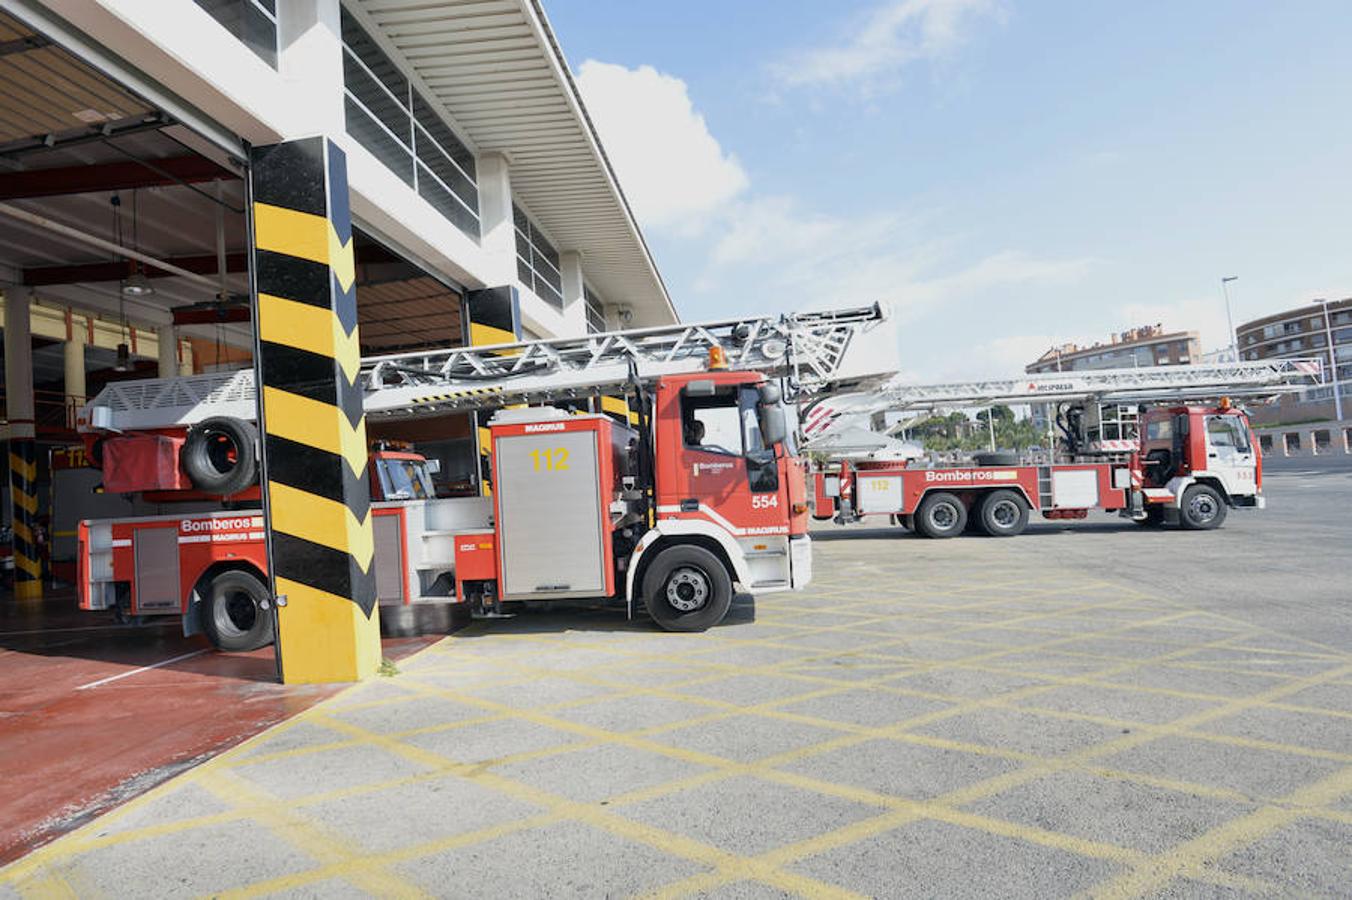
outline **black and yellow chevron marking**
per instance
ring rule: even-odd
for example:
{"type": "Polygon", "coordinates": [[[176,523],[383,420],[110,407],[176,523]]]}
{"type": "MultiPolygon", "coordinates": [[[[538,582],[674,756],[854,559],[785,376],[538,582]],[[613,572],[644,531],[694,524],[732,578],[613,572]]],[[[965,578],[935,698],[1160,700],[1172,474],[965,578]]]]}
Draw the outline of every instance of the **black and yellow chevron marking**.
{"type": "Polygon", "coordinates": [[[41,597],[42,593],[41,560],[34,532],[38,508],[37,479],[37,444],[32,438],[12,438],[9,442],[10,483],[13,513],[12,523],[15,597],[20,599],[41,597]]]}
{"type": "Polygon", "coordinates": [[[258,368],[261,377],[264,436],[263,445],[271,535],[271,568],[277,593],[288,599],[279,612],[279,636],[285,682],[355,680],[373,673],[380,663],[380,646],[375,591],[365,419],[357,380],[360,363],[353,254],[345,155],[332,141],[311,138],[255,149],[252,156],[254,262],[257,288],[258,368]]]}
{"type": "Polygon", "coordinates": [[[631,409],[627,398],[623,396],[612,396],[604,395],[599,398],[600,411],[621,423],[633,427],[637,427],[639,422],[639,416],[636,410],[631,409]]]}
{"type": "MultiPolygon", "coordinates": [[[[519,299],[516,288],[508,285],[467,292],[465,300],[466,319],[470,346],[484,346],[521,341],[522,336],[519,299]]],[[[480,496],[490,496],[492,492],[491,477],[491,442],[486,424],[495,410],[487,409],[475,413],[475,427],[480,463],[480,496]]]]}
{"type": "Polygon", "coordinates": [[[470,389],[445,393],[415,397],[412,402],[416,404],[428,404],[443,403],[468,398],[480,398],[503,393],[500,387],[470,389]]]}

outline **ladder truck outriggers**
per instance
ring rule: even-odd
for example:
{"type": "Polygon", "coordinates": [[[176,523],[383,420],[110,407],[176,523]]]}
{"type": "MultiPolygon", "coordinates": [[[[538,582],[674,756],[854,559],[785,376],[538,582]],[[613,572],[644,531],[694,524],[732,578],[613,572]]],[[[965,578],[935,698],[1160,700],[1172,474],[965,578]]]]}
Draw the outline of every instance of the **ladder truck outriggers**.
{"type": "Polygon", "coordinates": [[[1293,389],[1320,371],[1316,360],[1272,361],[1073,372],[1008,379],[922,386],[891,383],[877,392],[821,399],[804,415],[805,449],[833,447],[830,461],[813,472],[814,517],[848,523],[869,516],[884,516],[926,538],[948,538],[972,530],[1000,538],[1022,533],[1034,511],[1049,520],[1082,519],[1093,509],[1116,513],[1146,525],[1175,524],[1194,531],[1220,527],[1230,508],[1263,508],[1261,453],[1247,416],[1231,398],[1262,398],[1293,389]],[[1061,434],[1042,459],[1032,460],[1010,452],[974,453],[970,464],[924,466],[911,454],[882,454],[829,442],[828,437],[843,418],[889,411],[931,411],[938,408],[991,407],[997,404],[1047,404],[1056,411],[1049,417],[1061,434]]]}
{"type": "MultiPolygon", "coordinates": [[[[435,498],[425,459],[406,448],[375,445],[370,465],[377,598],[384,616],[395,620],[421,606],[469,603],[477,611],[500,612],[502,602],[594,597],[643,605],[658,625],[672,631],[702,631],[725,617],[736,584],[757,594],[803,587],[812,573],[806,464],[795,449],[783,393],[825,390],[847,376],[845,353],[886,318],[879,306],[641,329],[572,338],[375,357],[363,361],[361,378],[368,421],[400,421],[496,410],[488,423],[492,468],[491,497],[435,498]],[[600,396],[624,396],[636,422],[568,409],[600,396]]],[[[212,502],[214,509],[164,516],[88,521],[79,524],[78,593],[81,609],[115,610],[127,618],[182,614],[185,634],[202,631],[224,650],[255,649],[273,640],[264,520],[259,495],[253,370],[110,384],[81,411],[80,429],[109,489],[212,502]]]]}

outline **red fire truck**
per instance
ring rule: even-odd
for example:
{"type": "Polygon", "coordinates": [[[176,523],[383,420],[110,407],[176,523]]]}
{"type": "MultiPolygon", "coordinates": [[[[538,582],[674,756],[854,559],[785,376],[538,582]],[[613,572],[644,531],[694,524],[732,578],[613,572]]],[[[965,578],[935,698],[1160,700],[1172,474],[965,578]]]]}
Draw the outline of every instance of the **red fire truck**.
{"type": "MultiPolygon", "coordinates": [[[[855,328],[881,315],[872,307],[853,318],[839,314],[681,326],[498,347],[464,348],[368,361],[365,380],[367,417],[379,420],[433,417],[494,406],[619,394],[627,397],[637,423],[547,406],[500,409],[490,420],[492,497],[435,498],[425,461],[415,453],[378,446],[371,459],[377,599],[387,617],[418,605],[467,603],[477,610],[500,611],[502,602],[597,598],[643,604],[657,625],[673,631],[703,630],[723,620],[737,584],[758,594],[802,587],[812,577],[805,464],[793,449],[778,377],[791,367],[829,378],[855,328]],[[794,340],[825,355],[792,351],[794,340]],[[743,364],[736,371],[727,365],[730,352],[743,364]]],[[[263,519],[257,500],[251,373],[113,384],[82,411],[83,429],[117,488],[196,497],[233,491],[229,502],[249,508],[170,516],[86,521],[79,525],[79,595],[81,608],[118,610],[127,617],[182,614],[185,632],[203,631],[222,649],[254,649],[272,640],[263,519]]]]}
{"type": "Polygon", "coordinates": [[[1198,530],[1220,527],[1232,507],[1263,508],[1261,456],[1246,415],[1225,400],[1215,406],[1165,406],[1147,410],[1141,415],[1139,443],[1133,452],[1058,463],[1024,464],[1009,453],[974,454],[973,465],[926,468],[915,462],[844,462],[814,474],[814,517],[849,522],[871,515],[886,515],[924,537],[951,538],[970,528],[995,537],[1015,536],[1025,529],[1033,511],[1048,519],[1084,519],[1090,510],[1116,512],[1144,524],[1175,524],[1198,530]]]}

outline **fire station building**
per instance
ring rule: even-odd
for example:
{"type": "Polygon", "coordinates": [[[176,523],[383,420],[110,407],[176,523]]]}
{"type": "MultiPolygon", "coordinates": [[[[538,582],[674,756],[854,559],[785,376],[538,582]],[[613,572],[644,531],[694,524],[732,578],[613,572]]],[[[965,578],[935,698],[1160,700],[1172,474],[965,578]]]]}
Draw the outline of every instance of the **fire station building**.
{"type": "MultiPolygon", "coordinates": [[[[37,596],[73,557],[73,524],[82,518],[157,512],[143,501],[94,493],[99,478],[74,451],[76,415],[86,400],[112,381],[254,369],[261,391],[259,444],[266,456],[285,443],[307,453],[305,490],[354,512],[348,535],[328,549],[356,557],[364,542],[359,509],[338,459],[364,427],[353,362],[360,358],[466,344],[490,344],[675,322],[675,311],[538,0],[0,0],[0,301],[3,305],[5,434],[11,491],[3,506],[16,598],[37,596]]],[[[439,491],[478,491],[479,437],[473,419],[460,415],[410,437],[440,462],[439,491]]],[[[295,662],[297,680],[358,678],[372,662],[341,650],[331,658],[295,662]]],[[[336,648],[359,639],[364,625],[316,613],[306,622],[336,648]]],[[[304,619],[308,589],[296,588],[287,614],[304,619]]]]}

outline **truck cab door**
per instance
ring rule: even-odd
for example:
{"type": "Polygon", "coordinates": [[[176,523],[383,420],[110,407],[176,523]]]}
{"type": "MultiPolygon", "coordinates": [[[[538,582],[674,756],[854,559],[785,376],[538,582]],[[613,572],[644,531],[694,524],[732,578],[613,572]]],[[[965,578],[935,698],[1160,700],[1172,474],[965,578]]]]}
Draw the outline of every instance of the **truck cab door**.
{"type": "Polygon", "coordinates": [[[774,447],[764,445],[757,418],[758,393],[749,385],[718,385],[711,394],[701,395],[683,392],[681,398],[680,497],[663,499],[664,503],[678,502],[682,513],[700,512],[702,516],[729,529],[734,537],[787,532],[788,485],[774,447]]]}
{"type": "Polygon", "coordinates": [[[1233,495],[1247,496],[1256,493],[1256,459],[1246,423],[1239,415],[1205,415],[1205,443],[1206,460],[1194,465],[1194,470],[1204,469],[1218,477],[1229,493],[1233,495]]]}

